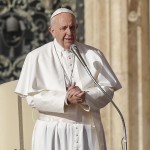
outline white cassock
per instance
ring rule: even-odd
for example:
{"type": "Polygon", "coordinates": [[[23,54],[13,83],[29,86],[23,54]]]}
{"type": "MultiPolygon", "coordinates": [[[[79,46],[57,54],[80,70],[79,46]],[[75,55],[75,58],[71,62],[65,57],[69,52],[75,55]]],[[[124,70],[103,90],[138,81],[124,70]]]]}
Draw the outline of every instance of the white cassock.
{"type": "MultiPolygon", "coordinates": [[[[84,68],[74,54],[70,52],[65,50],[54,39],[54,41],[46,44],[41,47],[34,50],[28,54],[25,60],[19,80],[15,92],[20,95],[26,97],[28,104],[39,111],[40,113],[39,119],[36,122],[33,133],[32,144],[32,150],[107,150],[106,145],[103,128],[100,116],[100,109],[107,105],[109,102],[102,92],[97,88],[89,76],[84,68]],[[68,82],[68,78],[74,82],[82,89],[80,90],[86,91],[86,101],[82,104],[67,105],[66,100],[66,85],[68,82]]],[[[121,88],[121,86],[119,82],[105,58],[102,53],[98,50],[90,46],[82,44],[77,42],[76,45],[80,51],[81,55],[87,64],[92,74],[97,81],[110,96],[112,98],[115,91],[121,88]]]]}

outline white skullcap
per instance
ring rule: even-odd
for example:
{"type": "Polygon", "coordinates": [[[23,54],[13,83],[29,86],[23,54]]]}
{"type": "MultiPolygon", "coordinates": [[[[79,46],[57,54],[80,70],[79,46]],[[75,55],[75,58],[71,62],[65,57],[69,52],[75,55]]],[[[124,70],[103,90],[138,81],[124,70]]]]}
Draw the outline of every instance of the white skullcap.
{"type": "Polygon", "coordinates": [[[55,16],[62,13],[69,13],[75,16],[73,12],[69,9],[65,8],[61,8],[57,9],[51,16],[51,19],[55,16]]]}

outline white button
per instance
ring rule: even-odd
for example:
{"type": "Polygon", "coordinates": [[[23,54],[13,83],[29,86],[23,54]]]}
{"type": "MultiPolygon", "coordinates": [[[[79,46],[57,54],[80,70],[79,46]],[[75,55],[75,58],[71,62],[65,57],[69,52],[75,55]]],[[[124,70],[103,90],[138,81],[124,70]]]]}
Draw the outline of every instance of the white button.
{"type": "Polygon", "coordinates": [[[76,143],[76,149],[79,149],[79,145],[80,144],[76,143]]]}

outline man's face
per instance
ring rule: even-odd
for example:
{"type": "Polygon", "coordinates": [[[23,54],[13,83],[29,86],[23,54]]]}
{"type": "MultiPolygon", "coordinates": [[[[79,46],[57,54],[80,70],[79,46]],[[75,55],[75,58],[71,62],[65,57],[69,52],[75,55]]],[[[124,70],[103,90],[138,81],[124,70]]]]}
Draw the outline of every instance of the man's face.
{"type": "Polygon", "coordinates": [[[59,14],[53,18],[53,22],[51,28],[50,26],[49,30],[53,36],[62,47],[66,49],[69,49],[72,43],[73,44],[76,40],[76,27],[77,29],[76,21],[75,17],[72,14],[68,13],[63,13],[59,14]]]}

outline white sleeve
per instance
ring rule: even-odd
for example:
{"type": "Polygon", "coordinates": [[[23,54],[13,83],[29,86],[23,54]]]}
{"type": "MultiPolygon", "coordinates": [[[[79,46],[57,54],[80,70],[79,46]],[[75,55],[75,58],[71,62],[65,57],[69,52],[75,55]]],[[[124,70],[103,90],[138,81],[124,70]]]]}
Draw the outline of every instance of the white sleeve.
{"type": "Polygon", "coordinates": [[[26,98],[28,105],[29,105],[34,108],[38,110],[38,111],[45,112],[53,112],[64,113],[64,108],[66,96],[66,93],[62,91],[43,91],[41,92],[37,93],[39,94],[35,94],[32,96],[26,96],[26,98]]]}
{"type": "MultiPolygon", "coordinates": [[[[111,101],[107,98],[106,94],[105,94],[97,87],[92,87],[94,88],[90,88],[87,92],[86,90],[86,98],[85,96],[86,102],[89,106],[90,107],[94,109],[99,109],[104,107],[111,101]]],[[[110,88],[105,86],[104,88],[102,85],[103,90],[108,94],[111,100],[112,100],[112,99],[114,95],[114,90],[110,88]]]]}
{"type": "MultiPolygon", "coordinates": [[[[98,110],[106,106],[110,101],[106,96],[107,95],[103,93],[99,88],[95,87],[92,88],[90,88],[87,92],[86,90],[85,98],[85,102],[80,104],[81,107],[86,111],[90,111],[91,108],[95,110],[98,110]]],[[[108,94],[111,100],[112,100],[114,94],[114,90],[110,88],[106,87],[102,87],[104,91],[108,94]]]]}
{"type": "MultiPolygon", "coordinates": [[[[93,75],[93,77],[106,93],[104,93],[92,82],[89,81],[93,79],[88,79],[88,83],[87,81],[86,83],[86,79],[82,79],[85,81],[85,85],[84,91],[86,92],[85,98],[85,102],[89,108],[90,109],[100,109],[106,106],[112,99],[114,95],[114,92],[120,89],[121,87],[121,85],[111,67],[107,61],[105,57],[102,52],[98,51],[88,51],[86,55],[88,57],[84,57],[87,62],[89,63],[88,65],[92,75],[93,75]],[[110,98],[107,97],[106,94],[109,95],[110,98]],[[90,63],[89,61],[90,59],[90,63]],[[93,52],[95,53],[92,53],[93,52]],[[86,84],[87,83],[87,86],[86,84]]],[[[85,110],[84,107],[83,109],[85,110]]]]}

